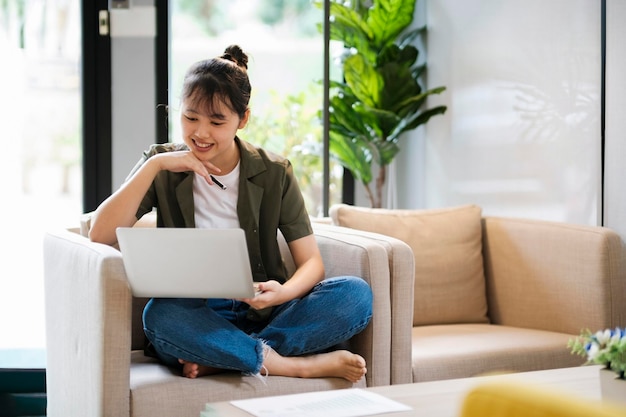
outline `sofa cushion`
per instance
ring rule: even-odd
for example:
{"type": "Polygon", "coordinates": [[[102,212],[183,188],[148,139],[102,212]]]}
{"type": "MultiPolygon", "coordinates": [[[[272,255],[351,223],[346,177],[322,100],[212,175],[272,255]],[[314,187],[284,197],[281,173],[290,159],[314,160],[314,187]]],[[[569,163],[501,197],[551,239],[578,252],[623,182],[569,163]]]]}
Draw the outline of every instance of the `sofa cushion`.
{"type": "Polygon", "coordinates": [[[174,416],[198,416],[208,402],[218,402],[261,397],[350,388],[366,388],[365,378],[354,384],[342,378],[295,378],[276,376],[266,378],[251,376],[243,376],[238,372],[226,372],[210,376],[193,379],[181,377],[177,371],[158,363],[153,359],[144,357],[142,352],[133,352],[131,356],[130,375],[130,406],[133,417],[174,416]]]}
{"type": "Polygon", "coordinates": [[[415,259],[415,276],[413,325],[464,323],[488,323],[485,283],[483,267],[482,244],[481,207],[470,205],[440,209],[416,210],[398,210],[365,208],[340,204],[331,207],[330,214],[336,225],[389,235],[407,243],[413,251],[415,259]]]}
{"type": "Polygon", "coordinates": [[[539,370],[580,366],[584,361],[580,357],[571,354],[567,344],[574,335],[562,333],[489,324],[455,324],[414,327],[412,331],[412,358],[413,382],[417,382],[472,377],[496,373],[523,372],[539,370]]]}

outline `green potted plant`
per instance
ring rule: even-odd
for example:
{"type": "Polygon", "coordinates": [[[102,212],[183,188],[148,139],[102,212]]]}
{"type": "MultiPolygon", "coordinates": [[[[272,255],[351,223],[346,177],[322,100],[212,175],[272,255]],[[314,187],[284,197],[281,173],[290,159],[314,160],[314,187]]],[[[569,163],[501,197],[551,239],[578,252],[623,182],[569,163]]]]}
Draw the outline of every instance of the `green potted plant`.
{"type": "Polygon", "coordinates": [[[578,337],[570,339],[568,343],[571,353],[582,357],[586,359],[586,364],[602,365],[600,372],[600,388],[603,399],[614,401],[626,404],[626,328],[621,328],[617,327],[614,329],[605,329],[597,331],[593,333],[588,329],[583,330],[578,337]]]}
{"type": "MultiPolygon", "coordinates": [[[[381,207],[387,167],[399,152],[398,141],[402,134],[426,123],[431,117],[446,112],[446,106],[423,109],[428,95],[442,93],[446,87],[438,87],[425,91],[420,84],[420,78],[426,66],[417,62],[419,53],[413,42],[426,28],[407,30],[413,19],[416,0],[355,0],[350,3],[330,1],[330,39],[344,43],[345,51],[340,62],[344,82],[331,81],[330,88],[329,118],[330,154],[352,173],[355,178],[363,184],[373,207],[381,207]],[[371,184],[374,179],[372,172],[373,163],[379,168],[373,191],[371,184]]],[[[315,0],[316,5],[323,7],[323,0],[315,0]]]]}
{"type": "Polygon", "coordinates": [[[626,379],[626,328],[617,328],[613,329],[606,329],[600,330],[594,333],[587,329],[583,330],[578,338],[569,339],[568,346],[573,354],[586,358],[588,364],[597,364],[601,365],[615,373],[616,377],[623,380],[626,379]]]}

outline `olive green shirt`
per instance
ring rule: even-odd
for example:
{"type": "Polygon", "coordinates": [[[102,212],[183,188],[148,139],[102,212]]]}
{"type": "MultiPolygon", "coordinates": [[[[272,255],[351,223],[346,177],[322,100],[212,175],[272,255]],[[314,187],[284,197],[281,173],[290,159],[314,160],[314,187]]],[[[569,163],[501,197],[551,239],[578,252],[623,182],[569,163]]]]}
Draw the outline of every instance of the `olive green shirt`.
{"type": "MultiPolygon", "coordinates": [[[[277,230],[281,231],[287,242],[312,234],[310,220],[290,162],[286,159],[256,147],[235,137],[241,155],[237,213],[241,227],[245,232],[254,281],[265,281],[271,279],[284,283],[288,277],[280,252],[277,240],[277,230]]],[[[158,173],[140,205],[136,215],[138,219],[153,208],[157,209],[157,227],[195,227],[193,189],[193,171],[177,173],[165,170],[158,173]]],[[[158,153],[189,149],[183,144],[168,143],[153,145],[144,154],[131,173],[131,177],[148,158],[158,153]]]]}

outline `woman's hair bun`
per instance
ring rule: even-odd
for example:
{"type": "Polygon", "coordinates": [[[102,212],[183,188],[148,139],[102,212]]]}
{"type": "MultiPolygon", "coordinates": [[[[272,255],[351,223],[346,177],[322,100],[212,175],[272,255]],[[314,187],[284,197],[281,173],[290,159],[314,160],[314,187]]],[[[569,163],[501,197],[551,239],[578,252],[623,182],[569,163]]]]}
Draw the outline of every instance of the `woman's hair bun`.
{"type": "Polygon", "coordinates": [[[248,57],[238,45],[230,45],[225,49],[224,53],[220,58],[224,59],[229,60],[242,67],[247,69],[248,57]]]}

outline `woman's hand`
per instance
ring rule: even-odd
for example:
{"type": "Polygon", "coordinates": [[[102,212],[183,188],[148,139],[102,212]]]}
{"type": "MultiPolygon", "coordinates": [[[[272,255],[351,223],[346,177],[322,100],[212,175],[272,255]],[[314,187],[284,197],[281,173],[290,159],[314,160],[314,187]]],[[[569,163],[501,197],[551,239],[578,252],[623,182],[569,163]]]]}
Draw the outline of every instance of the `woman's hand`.
{"type": "Polygon", "coordinates": [[[258,289],[258,294],[252,298],[246,298],[239,300],[248,304],[255,309],[260,309],[281,304],[291,299],[288,295],[285,287],[275,280],[271,280],[266,282],[255,283],[255,285],[258,289]]]}
{"type": "Polygon", "coordinates": [[[306,294],[319,282],[324,278],[324,267],[320,252],[313,234],[292,241],[288,244],[296,267],[296,270],[289,280],[282,285],[278,282],[274,280],[259,283],[259,289],[263,292],[253,298],[241,299],[255,309],[260,309],[281,304],[294,299],[303,297],[306,294]]]}
{"type": "Polygon", "coordinates": [[[218,174],[222,171],[216,166],[208,161],[202,161],[195,156],[192,151],[177,151],[173,152],[166,152],[155,155],[150,159],[154,159],[158,162],[160,170],[167,170],[173,172],[181,172],[192,171],[203,177],[209,184],[213,184],[213,180],[210,178],[210,174],[218,174]]]}

